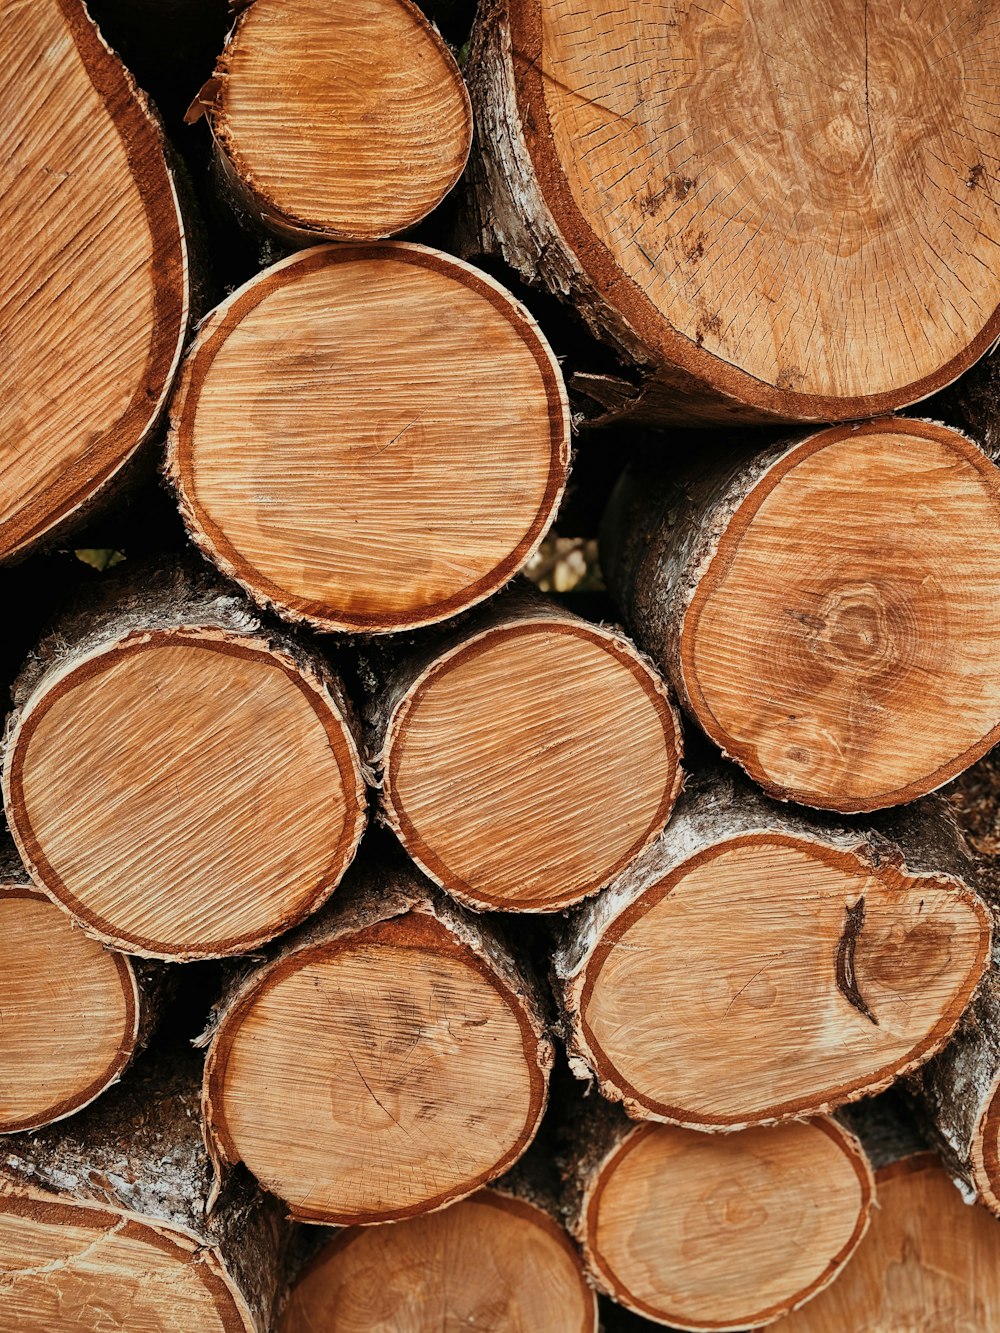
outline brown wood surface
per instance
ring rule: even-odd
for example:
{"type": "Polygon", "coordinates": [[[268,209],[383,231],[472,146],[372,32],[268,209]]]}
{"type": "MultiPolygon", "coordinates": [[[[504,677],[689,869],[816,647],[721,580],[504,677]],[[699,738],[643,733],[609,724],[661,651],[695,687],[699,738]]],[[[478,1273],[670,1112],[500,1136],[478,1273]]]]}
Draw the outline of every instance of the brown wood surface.
{"type": "Polygon", "coordinates": [[[473,164],[474,230],[480,248],[498,251],[526,277],[569,299],[592,327],[629,361],[634,374],[581,380],[616,415],[649,420],[844,420],[876,415],[919,400],[954,379],[991,345],[1000,329],[994,259],[1000,226],[992,196],[1000,123],[989,95],[1000,60],[991,12],[974,3],[871,7],[863,0],[844,0],[821,11],[807,1],[756,0],[752,5],[590,4],[583,0],[493,0],[480,11],[468,73],[478,127],[479,160],[473,164]]]}
{"type": "Polygon", "coordinates": [[[159,122],[145,97],[94,27],[81,0],[39,0],[30,4],[7,3],[0,14],[0,55],[5,69],[9,145],[0,162],[0,194],[6,258],[0,278],[0,314],[5,330],[0,396],[0,560],[19,555],[54,532],[77,524],[120,474],[155,425],[177,367],[188,318],[188,276],[184,230],[159,122]]]}
{"type": "Polygon", "coordinates": [[[244,1163],[299,1221],[345,1225],[393,1221],[447,1206],[500,1175],[520,1157],[533,1138],[544,1109],[553,1054],[539,993],[490,923],[451,905],[406,867],[370,867],[353,872],[328,908],[225,998],[213,1027],[206,1071],[204,1101],[209,1144],[223,1176],[227,1164],[244,1163]]]}
{"type": "Polygon", "coordinates": [[[374,240],[405,232],[423,219],[455,185],[466,163],[472,136],[471,106],[460,71],[438,32],[411,0],[256,0],[239,14],[211,79],[200,92],[188,118],[207,110],[225,186],[239,209],[284,239],[301,244],[311,239],[374,240]]]}
{"type": "Polygon", "coordinates": [[[191,535],[206,554],[259,601],[319,629],[390,632],[439,621],[487,598],[524,566],[549,526],[565,485],[569,458],[569,417],[561,373],[533,318],[496,281],[449,255],[410,243],[388,242],[377,246],[322,246],[292,256],[252,279],[206,318],[190,351],[172,405],[168,464],[191,535]]]}

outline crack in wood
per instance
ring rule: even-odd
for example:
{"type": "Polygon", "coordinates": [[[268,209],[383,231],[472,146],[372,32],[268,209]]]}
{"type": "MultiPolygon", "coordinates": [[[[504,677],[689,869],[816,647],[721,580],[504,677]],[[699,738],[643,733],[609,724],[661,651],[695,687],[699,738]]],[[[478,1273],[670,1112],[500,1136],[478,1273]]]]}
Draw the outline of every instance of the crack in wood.
{"type": "Polygon", "coordinates": [[[878,1021],[863,998],[858,987],[855,974],[855,954],[857,942],[865,920],[865,900],[863,895],[854,905],[846,906],[844,928],[838,944],[836,959],[836,976],[838,988],[852,1006],[869,1019],[872,1024],[878,1026],[878,1021]]]}

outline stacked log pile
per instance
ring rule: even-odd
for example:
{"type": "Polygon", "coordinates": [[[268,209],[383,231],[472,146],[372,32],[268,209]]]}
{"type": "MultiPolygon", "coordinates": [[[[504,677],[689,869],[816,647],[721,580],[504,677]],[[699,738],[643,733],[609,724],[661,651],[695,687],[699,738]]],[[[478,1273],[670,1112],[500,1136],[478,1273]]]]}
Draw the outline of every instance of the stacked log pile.
{"type": "Polygon", "coordinates": [[[612,1333],[633,1328],[992,1331],[1000,1318],[1000,763],[1000,476],[998,210],[1000,4],[710,6],[557,0],[315,0],[124,5],[116,0],[0,2],[11,109],[0,155],[8,242],[0,285],[0,585],[8,611],[0,846],[0,1333],[143,1330],[612,1333]],[[570,548],[591,591],[551,596],[536,583],[570,548]]]}

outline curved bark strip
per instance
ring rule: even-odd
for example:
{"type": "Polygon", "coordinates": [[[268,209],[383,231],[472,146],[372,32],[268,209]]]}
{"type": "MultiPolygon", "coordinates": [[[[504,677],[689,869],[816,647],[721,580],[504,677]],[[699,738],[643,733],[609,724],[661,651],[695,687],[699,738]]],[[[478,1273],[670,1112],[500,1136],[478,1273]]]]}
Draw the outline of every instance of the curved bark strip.
{"type": "Polygon", "coordinates": [[[445,1327],[537,1328],[548,1333],[598,1333],[597,1299],[584,1273],[579,1254],[560,1222],[538,1204],[502,1189],[490,1187],[445,1210],[380,1227],[346,1228],[335,1235],[303,1270],[292,1290],[279,1325],[280,1333],[301,1333],[335,1325],[343,1333],[365,1333],[374,1328],[391,1327],[403,1314],[410,1333],[433,1333],[445,1327]]]}
{"type": "Polygon", "coordinates": [[[917,401],[954,380],[991,346],[1000,330],[995,260],[1000,221],[990,193],[1000,141],[998,110],[981,97],[996,82],[1000,50],[988,11],[968,0],[957,7],[935,0],[917,15],[858,2],[820,20],[808,3],[696,6],[613,3],[600,9],[581,0],[490,0],[480,10],[467,74],[478,128],[472,172],[475,241],[480,251],[498,252],[526,278],[567,299],[629,365],[622,377],[582,376],[580,386],[616,415],[654,421],[836,421],[874,416],[917,401]]]}
{"type": "Polygon", "coordinates": [[[681,729],[666,684],[621,632],[587,623],[548,600],[519,593],[494,602],[486,613],[425,655],[404,661],[381,694],[374,723],[383,781],[382,814],[419,866],[454,897],[473,909],[549,912],[574,904],[611,881],[662,830],[680,790],[681,729]]]}
{"type": "Polygon", "coordinates": [[[471,105],[459,68],[437,30],[409,0],[256,0],[240,11],[212,77],[197,97],[186,119],[208,113],[222,179],[237,208],[285,240],[298,244],[324,238],[368,241],[409,231],[438,205],[459,179],[468,157],[472,135],[471,105]]]}
{"type": "Polygon", "coordinates": [[[377,245],[316,247],[288,258],[247,282],[205,320],[188,356],[172,406],[168,467],[190,533],[203,552],[256,598],[286,617],[325,630],[383,633],[430,624],[482,601],[509,581],[537,549],[563,494],[569,462],[569,414],[559,366],[530,314],[492,279],[445,253],[401,241],[377,245]]]}
{"type": "Polygon", "coordinates": [[[945,784],[1000,739],[1000,682],[993,666],[1000,611],[994,592],[1000,573],[1000,472],[965,435],[931,422],[894,419],[837,427],[775,445],[752,457],[716,453],[688,477],[671,478],[640,467],[625,474],[606,515],[602,538],[602,565],[636,641],[669,673],[681,702],[714,741],[774,797],[855,814],[907,802],[945,784]]]}
{"type": "Polygon", "coordinates": [[[580,1077],[595,1077],[602,1092],[634,1115],[704,1130],[732,1130],[822,1112],[880,1089],[940,1050],[958,1023],[987,967],[991,937],[990,911],[961,878],[970,868],[942,802],[901,813],[878,829],[843,828],[778,807],[730,773],[705,774],[686,789],[664,834],[621,878],[572,917],[553,966],[571,1061],[580,1077]]]}
{"type": "Polygon", "coordinates": [[[146,1043],[161,1014],[171,988],[165,969],[109,950],[76,929],[47,897],[34,888],[13,853],[0,848],[0,1075],[0,1134],[37,1128],[77,1113],[117,1081],[146,1043]]]}
{"type": "Polygon", "coordinates": [[[0,204],[9,251],[0,281],[0,318],[5,330],[0,409],[0,560],[20,555],[61,527],[80,522],[148,436],[161,411],[179,361],[188,318],[189,290],[184,230],[160,122],[127,71],[101,37],[81,0],[41,0],[5,6],[0,21],[0,53],[5,71],[10,149],[0,167],[0,204]]]}
{"type": "Polygon", "coordinates": [[[870,1229],[841,1278],[811,1303],[780,1326],[789,1333],[843,1333],[844,1329],[942,1330],[988,1330],[1000,1324],[1000,1228],[984,1210],[965,1206],[938,1160],[930,1153],[903,1158],[876,1171],[878,1206],[873,1212],[870,1229]]]}
{"type": "Polygon", "coordinates": [[[198,1330],[205,1333],[267,1333],[284,1276],[282,1266],[289,1231],[275,1202],[262,1195],[245,1175],[233,1180],[207,1221],[206,1207],[213,1174],[199,1133],[198,1094],[199,1061],[188,1052],[164,1052],[137,1065],[126,1081],[68,1124],[6,1140],[0,1146],[0,1297],[7,1326],[28,1333],[48,1333],[56,1327],[91,1328],[97,1311],[106,1327],[198,1330]]]}
{"type": "Polygon", "coordinates": [[[582,1245],[585,1265],[598,1288],[626,1307],[654,1322],[683,1330],[743,1330],[768,1325],[812,1299],[843,1273],[867,1230],[875,1199],[871,1170],[861,1145],[849,1131],[827,1116],[718,1137],[664,1125],[637,1125],[608,1104],[597,1104],[578,1128],[577,1147],[570,1162],[568,1200],[572,1230],[582,1245]]]}
{"type": "Polygon", "coordinates": [[[348,1226],[401,1219],[444,1207],[501,1175],[528,1148],[543,1113],[553,1053],[538,992],[489,923],[455,907],[406,869],[355,871],[328,909],[224,998],[211,1038],[205,1077],[204,1104],[207,1140],[221,1174],[227,1165],[243,1162],[264,1186],[284,1201],[295,1220],[348,1226]]]}
{"type": "Polygon", "coordinates": [[[183,960],[246,952],[301,921],[330,896],[354,854],[367,820],[365,785],[350,710],[342,689],[318,655],[261,620],[238,595],[205,569],[178,567],[109,583],[103,602],[79,613],[48,640],[15,686],[16,709],[9,720],[2,782],[9,825],[33,879],[94,937],[135,954],[183,960]]]}
{"type": "MultiPolygon", "coordinates": [[[[989,970],[952,1039],[940,1053],[907,1082],[916,1112],[966,1199],[977,1199],[1000,1217],[1000,954],[995,946],[989,970]]],[[[979,884],[995,911],[1000,899],[1000,829],[997,824],[1000,767],[993,753],[966,772],[948,793],[949,802],[976,855],[979,884]]]]}

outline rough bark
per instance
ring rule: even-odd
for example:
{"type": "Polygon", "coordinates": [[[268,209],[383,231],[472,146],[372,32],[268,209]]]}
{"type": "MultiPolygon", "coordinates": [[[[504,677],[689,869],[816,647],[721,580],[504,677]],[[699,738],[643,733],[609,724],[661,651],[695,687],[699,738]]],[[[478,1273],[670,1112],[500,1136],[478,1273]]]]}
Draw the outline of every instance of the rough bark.
{"type": "MultiPolygon", "coordinates": [[[[9,825],[21,857],[37,883],[94,937],[138,956],[183,959],[245,952],[296,923],[326,900],[356,849],[366,822],[366,799],[357,720],[342,685],[319,654],[260,613],[201,561],[182,558],[166,566],[127,568],[111,576],[62,616],[25,664],[13,688],[14,708],[6,723],[3,790],[9,825]],[[152,939],[107,915],[99,905],[84,904],[65,884],[47,854],[45,832],[37,829],[21,782],[28,744],[49,711],[67,691],[86,685],[93,672],[108,668],[125,655],[150,648],[168,649],[175,647],[201,647],[276,669],[300,689],[329,736],[337,756],[346,810],[339,864],[323,881],[317,895],[303,907],[280,907],[272,923],[257,924],[247,937],[226,941],[186,938],[180,943],[152,939]]],[[[157,849],[143,845],[144,829],[138,828],[127,853],[134,874],[157,849]]],[[[72,762],[75,730],[66,730],[60,739],[63,765],[72,762]]],[[[89,775],[96,790],[114,789],[114,774],[89,775]]],[[[74,808],[88,796],[85,783],[73,791],[74,808]]],[[[139,798],[135,773],[126,794],[131,801],[139,798]]],[[[201,823],[207,826],[214,816],[206,806],[201,823]]],[[[153,699],[159,683],[151,676],[153,699]]],[[[85,718],[77,712],[76,721],[82,728],[85,718]]],[[[135,760],[127,747],[123,759],[135,760]]],[[[124,734],[122,718],[115,734],[124,734]]],[[[176,851],[176,833],[169,840],[176,851]]]]}
{"type": "MultiPolygon", "coordinates": [[[[605,1097],[622,1102],[630,1115],[700,1128],[731,1130],[825,1111],[879,1090],[941,1048],[950,1036],[983,973],[990,947],[991,913],[967,883],[974,869],[946,806],[936,798],[863,824],[834,824],[820,816],[775,804],[729,768],[705,770],[689,782],[664,833],[618,880],[570,917],[552,963],[570,1065],[579,1078],[595,1079],[605,1097]],[[700,1056],[702,1107],[676,1096],[669,1106],[655,1089],[673,1058],[672,1013],[687,1000],[686,978],[656,953],[656,937],[629,940],[628,931],[696,872],[704,895],[706,865],[726,848],[763,846],[815,858],[844,877],[844,888],[833,891],[829,936],[822,933],[819,889],[803,887],[801,905],[779,885],[788,878],[783,859],[757,865],[754,875],[776,879],[768,900],[790,924],[782,949],[773,938],[738,949],[739,932],[721,922],[715,946],[689,938],[684,943],[700,958],[691,985],[706,996],[705,1021],[715,1023],[700,1056]],[[627,1052],[611,1056],[602,1043],[615,1037],[593,999],[602,969],[617,950],[639,951],[646,972],[616,984],[643,996],[644,1011],[657,1027],[659,1046],[647,1045],[646,1064],[624,1072],[619,1062],[627,1052]],[[884,1047],[878,1018],[865,999],[883,985],[901,988],[905,1010],[927,988],[950,942],[959,939],[947,996],[902,1042],[894,1019],[884,1047]],[[759,1061],[738,1065],[743,1039],[739,1025],[725,1035],[731,1012],[762,975],[768,981],[755,1022],[759,1061]],[[812,1006],[827,1002],[828,1022],[844,1024],[843,1076],[832,1084],[826,1038],[806,1037],[812,1006]],[[801,1032],[767,1031],[767,1009],[783,986],[805,1006],[801,1032]],[[794,1093],[781,1066],[768,1063],[785,1041],[798,1043],[794,1093]],[[785,953],[807,957],[816,974],[782,976],[785,953]],[[767,1066],[769,1093],[756,1092],[755,1077],[767,1066]],[[935,911],[944,912],[938,939],[932,925],[935,911]],[[817,1062],[811,1081],[802,1075],[811,1058],[817,1062]],[[812,983],[820,989],[807,1003],[801,998],[812,983]],[[738,1098],[734,1090],[745,1076],[746,1084],[738,1098]]],[[[741,911],[741,894],[752,886],[731,865],[719,873],[727,912],[741,911]]],[[[619,1023],[627,1020],[613,998],[604,1000],[619,1023]]],[[[684,927],[675,921],[658,929],[672,936],[684,927]]],[[[703,896],[702,912],[719,905],[703,896]]],[[[748,898],[742,910],[752,912],[754,899],[748,898]]]]}
{"type": "Polygon", "coordinates": [[[630,632],[668,675],[683,706],[723,751],[775,798],[853,814],[907,802],[944,784],[981,756],[997,739],[1000,704],[983,674],[984,707],[967,718],[954,714],[952,695],[969,696],[967,673],[978,675],[971,661],[956,672],[969,641],[948,635],[950,616],[966,599],[986,639],[996,631],[985,579],[974,587],[977,552],[994,544],[1000,495],[997,470],[967,437],[937,423],[895,418],[780,440],[749,456],[720,442],[674,473],[648,457],[625,471],[612,497],[602,526],[601,565],[630,632]],[[969,562],[970,576],[935,581],[942,560],[925,555],[924,539],[952,547],[948,561],[969,562]],[[953,484],[977,537],[969,541],[938,514],[953,484]],[[833,477],[867,475],[873,498],[860,512],[833,477]],[[758,574],[753,591],[744,587],[749,561],[759,559],[772,575],[758,574]],[[938,723],[927,726],[928,679],[935,680],[938,723]],[[916,670],[918,643],[931,644],[916,670]],[[730,600],[738,596],[743,609],[730,615],[730,600]]]}
{"type": "MultiPolygon", "coordinates": [[[[197,1100],[202,1062],[188,1051],[165,1049],[141,1061],[126,1081],[68,1124],[5,1140],[0,1155],[0,1212],[23,1207],[27,1212],[48,1201],[65,1202],[95,1211],[105,1227],[127,1229],[139,1238],[164,1239],[214,1277],[222,1327],[267,1333],[283,1278],[282,1262],[290,1233],[277,1204],[262,1194],[245,1173],[234,1174],[209,1214],[212,1173],[200,1132],[197,1100]]],[[[16,1290],[17,1272],[6,1272],[0,1282],[16,1290]]]]}
{"type": "MultiPolygon", "coordinates": [[[[389,1221],[448,1206],[504,1172],[524,1152],[536,1131],[547,1101],[548,1076],[554,1057],[545,998],[498,923],[466,912],[405,866],[386,863],[352,868],[335,898],[320,914],[293,933],[262,966],[233,977],[199,1042],[208,1045],[203,1096],[206,1142],[220,1182],[245,1153],[230,1126],[225,1106],[231,1054],[243,1023],[282,982],[314,964],[317,968],[343,950],[360,950],[371,937],[388,946],[396,942],[395,927],[410,925],[412,938],[406,947],[418,949],[430,962],[447,940],[504,998],[519,1020],[532,1093],[523,1131],[478,1178],[456,1182],[414,1206],[398,1200],[352,1210],[286,1198],[290,1215],[299,1221],[345,1225],[389,1221]]],[[[372,1103],[409,1137],[406,1121],[384,1107],[390,1098],[378,1081],[383,1078],[383,1061],[366,1076],[348,1048],[348,1058],[372,1103]]],[[[410,1054],[422,1031],[434,1018],[425,1015],[406,991],[395,1008],[412,1006],[413,1018],[404,1020],[398,1013],[392,1021],[408,1038],[410,1054]]],[[[367,1014],[365,995],[347,996],[334,988],[323,1012],[336,1019],[338,1006],[354,1004],[367,1014]]],[[[359,1050],[363,1057],[381,1042],[391,1045],[400,1033],[363,1030],[359,1050]]],[[[298,1034],[287,1038],[303,1063],[319,1058],[315,1050],[299,1045],[298,1034]]],[[[450,1101],[446,1074],[436,1092],[445,1107],[450,1101]]],[[[386,976],[387,989],[405,984],[399,975],[386,976]]],[[[319,1142],[330,1131],[316,1121],[315,1134],[319,1142]]],[[[276,1179],[269,1186],[282,1197],[282,1183],[276,1179]]],[[[322,980],[314,976],[314,988],[322,994],[322,980]]],[[[400,1071],[403,1087],[409,1077],[400,1071]]]]}
{"type": "MultiPolygon", "coordinates": [[[[502,595],[460,627],[450,627],[395,664],[374,697],[369,711],[371,764],[381,788],[380,818],[398,837],[421,870],[465,906],[473,909],[545,912],[561,909],[599,890],[658,835],[670,813],[681,784],[682,732],[667,686],[653,666],[616,627],[590,624],[529,587],[518,587],[502,595]],[[588,697],[582,686],[569,707],[563,697],[552,707],[549,694],[561,685],[569,667],[561,657],[560,680],[554,670],[548,695],[534,700],[517,698],[517,668],[512,668],[506,693],[491,716],[489,701],[483,699],[482,720],[508,736],[502,757],[471,749],[475,741],[456,734],[471,721],[472,707],[469,702],[449,733],[438,737],[443,766],[466,763],[486,787],[465,823],[460,809],[446,828],[447,808],[435,801],[429,809],[438,837],[422,828],[420,817],[408,809],[404,785],[414,781],[409,772],[401,779],[401,763],[406,757],[405,737],[419,703],[458,663],[466,664],[484,652],[500,653],[524,631],[534,627],[572,636],[599,647],[621,672],[622,693],[637,684],[651,704],[662,732],[662,755],[651,756],[654,722],[643,713],[628,732],[629,764],[653,772],[655,759],[667,758],[659,797],[641,834],[609,868],[606,860],[582,879],[563,885],[551,881],[577,846],[562,830],[563,811],[579,807],[582,822],[600,802],[600,775],[578,771],[593,755],[586,747],[588,697]],[[566,757],[563,769],[546,793],[532,791],[513,846],[506,831],[496,833],[517,859],[518,871],[505,886],[483,861],[494,849],[474,850],[484,809],[495,805],[495,828],[517,802],[517,793],[499,798],[510,771],[520,765],[528,779],[538,747],[560,747],[566,757]],[[545,882],[541,893],[533,893],[525,881],[532,873],[545,882]],[[444,846],[438,839],[453,836],[456,845],[444,846]],[[533,730],[529,710],[540,720],[533,730]]],[[[625,765],[624,740],[612,731],[602,712],[591,721],[594,735],[603,735],[604,781],[617,758],[625,765]]],[[[628,800],[632,773],[621,776],[603,816],[614,821],[628,800]]],[[[436,777],[422,764],[416,781],[434,789],[436,777]]],[[[441,802],[451,802],[450,787],[437,787],[441,802]]],[[[639,706],[637,699],[627,716],[630,723],[639,706]]]]}
{"type": "MultiPolygon", "coordinates": [[[[949,1172],[969,1202],[977,1199],[1000,1216],[1000,1159],[998,1155],[1000,1068],[1000,950],[995,942],[990,968],[951,1041],[936,1057],[910,1077],[907,1085],[920,1123],[933,1142],[949,1172]]],[[[948,792],[948,799],[973,850],[979,886],[996,915],[1000,897],[1000,862],[997,858],[997,793],[999,785],[997,760],[990,754],[961,777],[948,792]]]]}

